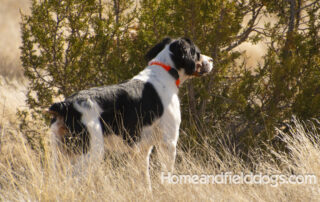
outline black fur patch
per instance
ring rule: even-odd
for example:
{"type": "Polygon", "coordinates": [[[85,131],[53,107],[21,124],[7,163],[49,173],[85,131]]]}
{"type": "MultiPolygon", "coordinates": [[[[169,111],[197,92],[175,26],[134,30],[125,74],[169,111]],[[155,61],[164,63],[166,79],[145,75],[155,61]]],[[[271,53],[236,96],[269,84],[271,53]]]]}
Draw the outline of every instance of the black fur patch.
{"type": "Polygon", "coordinates": [[[181,38],[177,40],[170,44],[170,48],[169,49],[171,52],[171,58],[175,65],[175,68],[179,70],[181,69],[185,69],[185,73],[188,75],[192,75],[196,70],[196,63],[199,59],[200,51],[198,47],[189,39],[185,38],[181,38]]]}
{"type": "Polygon", "coordinates": [[[98,103],[104,112],[101,115],[101,119],[103,130],[107,133],[113,132],[116,134],[122,134],[124,140],[131,144],[140,140],[140,133],[143,126],[151,125],[155,119],[159,118],[163,113],[164,109],[160,98],[156,91],[151,83],[145,83],[139,80],[132,80],[126,83],[109,87],[104,89],[103,97],[101,99],[97,99],[98,103]],[[114,96],[114,100],[109,98],[114,96]]]}
{"type": "Polygon", "coordinates": [[[155,45],[154,47],[149,50],[145,56],[145,58],[148,62],[149,61],[156,57],[164,48],[167,44],[171,43],[172,39],[168,37],[169,38],[164,38],[161,42],[155,45]]]}

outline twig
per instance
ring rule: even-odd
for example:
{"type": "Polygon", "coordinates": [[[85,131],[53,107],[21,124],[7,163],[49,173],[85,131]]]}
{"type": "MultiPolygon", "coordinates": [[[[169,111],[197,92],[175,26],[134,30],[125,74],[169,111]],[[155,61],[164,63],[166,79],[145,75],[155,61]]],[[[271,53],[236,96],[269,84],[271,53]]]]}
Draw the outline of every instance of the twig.
{"type": "MultiPolygon", "coordinates": [[[[256,25],[257,25],[256,21],[258,16],[259,16],[260,12],[263,7],[263,5],[260,5],[257,10],[253,9],[252,12],[252,17],[248,24],[249,24],[246,30],[242,32],[239,36],[237,36],[238,39],[239,40],[233,43],[224,50],[225,51],[229,51],[240,45],[241,43],[245,41],[253,30],[256,25]]],[[[259,22],[259,19],[258,20],[259,22]]]]}
{"type": "Polygon", "coordinates": [[[2,117],[0,125],[0,131],[1,129],[0,138],[0,150],[1,148],[2,139],[4,135],[4,130],[5,130],[3,121],[4,119],[5,112],[5,108],[6,98],[4,100],[3,106],[2,117]]]}

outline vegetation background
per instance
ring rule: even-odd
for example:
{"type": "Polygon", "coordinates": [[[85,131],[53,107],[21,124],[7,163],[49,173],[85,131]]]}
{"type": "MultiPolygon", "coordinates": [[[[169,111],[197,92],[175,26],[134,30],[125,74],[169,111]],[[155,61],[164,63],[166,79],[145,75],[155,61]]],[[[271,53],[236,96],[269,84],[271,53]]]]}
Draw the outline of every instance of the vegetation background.
{"type": "MultiPolygon", "coordinates": [[[[160,191],[153,195],[148,194],[141,184],[134,185],[135,177],[127,173],[125,158],[110,154],[111,161],[105,160],[100,171],[91,175],[82,183],[68,175],[67,161],[62,161],[62,171],[57,173],[52,170],[47,121],[41,112],[54,101],[60,100],[76,91],[94,86],[112,84],[132,77],[146,66],[144,55],[149,48],[166,36],[176,37],[185,36],[193,40],[205,54],[212,56],[215,61],[215,71],[205,78],[194,79],[184,84],[180,91],[183,115],[177,163],[177,173],[218,173],[223,171],[265,173],[308,173],[319,174],[318,122],[320,106],[320,1],[282,0],[278,1],[246,0],[196,0],[192,1],[170,0],[161,1],[155,0],[126,1],[122,0],[107,1],[99,0],[34,0],[29,1],[6,1],[1,7],[1,26],[5,28],[0,31],[1,39],[0,62],[2,115],[0,125],[0,147],[1,151],[0,166],[4,171],[0,173],[0,198],[4,200],[102,200],[113,199],[124,200],[132,198],[136,194],[138,199],[184,199],[263,200],[270,201],[278,198],[285,200],[316,200],[319,195],[319,186],[283,185],[278,189],[265,185],[261,186],[251,185],[236,186],[232,185],[216,186],[181,185],[168,187],[159,183],[156,172],[153,176],[155,189],[160,191]],[[24,8],[19,19],[18,7],[24,8]],[[18,115],[13,114],[20,105],[18,115]],[[16,27],[20,21],[20,30],[16,27]],[[300,123],[293,116],[304,122],[300,123]],[[26,103],[21,102],[26,97],[26,103]],[[21,41],[16,38],[21,36],[21,41]]],[[[157,170],[156,162],[153,168],[157,170]]]]}

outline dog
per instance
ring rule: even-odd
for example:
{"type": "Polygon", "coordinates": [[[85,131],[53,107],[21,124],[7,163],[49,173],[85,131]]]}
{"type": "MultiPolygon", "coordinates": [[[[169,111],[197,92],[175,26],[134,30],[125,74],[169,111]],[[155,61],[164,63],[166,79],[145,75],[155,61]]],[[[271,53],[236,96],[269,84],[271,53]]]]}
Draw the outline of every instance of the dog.
{"type": "Polygon", "coordinates": [[[66,153],[76,153],[80,155],[75,164],[79,164],[83,165],[101,161],[105,150],[104,145],[104,137],[108,137],[112,134],[118,136],[141,157],[142,168],[148,185],[151,186],[149,172],[149,156],[154,146],[163,153],[161,161],[163,166],[163,170],[169,172],[173,171],[176,154],[176,148],[179,135],[179,129],[181,121],[180,104],[178,96],[179,87],[188,79],[205,75],[209,73],[213,68],[213,60],[211,57],[201,54],[199,49],[189,38],[179,38],[177,39],[165,38],[147,52],[146,58],[149,62],[147,67],[131,79],[125,82],[115,85],[92,88],[78,92],[65,99],[63,102],[55,103],[48,110],[53,116],[51,127],[53,134],[53,144],[59,148],[64,147],[66,153]]]}

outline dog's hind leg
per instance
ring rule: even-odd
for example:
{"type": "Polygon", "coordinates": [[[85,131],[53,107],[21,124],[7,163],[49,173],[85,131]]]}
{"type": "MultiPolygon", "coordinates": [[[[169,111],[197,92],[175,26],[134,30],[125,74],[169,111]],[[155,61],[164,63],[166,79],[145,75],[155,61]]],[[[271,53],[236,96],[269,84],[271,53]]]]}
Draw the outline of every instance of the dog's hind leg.
{"type": "Polygon", "coordinates": [[[91,104],[89,101],[90,107],[86,106],[81,106],[78,104],[75,105],[77,109],[78,110],[82,113],[82,117],[81,119],[82,123],[86,126],[86,128],[88,131],[90,139],[90,144],[88,150],[88,151],[85,155],[81,155],[81,156],[75,165],[75,167],[74,174],[78,174],[89,171],[88,168],[93,169],[95,169],[98,164],[102,161],[104,153],[104,144],[103,133],[100,120],[100,108],[95,104],[91,102],[91,104]]]}

